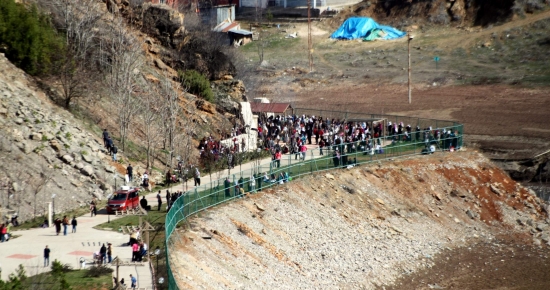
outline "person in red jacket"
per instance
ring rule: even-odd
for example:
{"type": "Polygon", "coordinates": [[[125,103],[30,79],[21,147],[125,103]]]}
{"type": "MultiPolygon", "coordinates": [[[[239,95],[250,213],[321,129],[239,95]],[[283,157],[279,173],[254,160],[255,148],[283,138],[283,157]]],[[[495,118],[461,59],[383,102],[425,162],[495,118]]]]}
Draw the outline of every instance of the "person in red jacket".
{"type": "Polygon", "coordinates": [[[282,157],[282,155],[280,151],[281,150],[277,150],[274,156],[274,163],[276,164],[276,168],[279,168],[280,166],[280,161],[282,157]]]}

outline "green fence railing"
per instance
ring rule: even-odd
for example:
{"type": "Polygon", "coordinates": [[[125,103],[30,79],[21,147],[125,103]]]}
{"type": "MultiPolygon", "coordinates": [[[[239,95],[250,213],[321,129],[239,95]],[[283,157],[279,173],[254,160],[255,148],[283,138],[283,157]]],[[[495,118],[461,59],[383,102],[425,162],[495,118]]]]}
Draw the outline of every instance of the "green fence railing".
{"type": "MultiPolygon", "coordinates": [[[[411,156],[421,154],[429,154],[430,146],[437,151],[444,151],[453,148],[457,149],[463,146],[463,125],[447,121],[437,121],[443,127],[433,127],[431,132],[444,129],[451,130],[453,134],[437,139],[433,135],[423,134],[426,132],[413,132],[408,137],[404,134],[397,136],[388,136],[372,139],[370,144],[361,141],[330,146],[323,149],[323,156],[319,148],[308,151],[305,157],[292,154],[287,154],[278,162],[273,161],[261,164],[256,164],[250,169],[237,172],[228,176],[221,176],[209,183],[195,188],[187,192],[175,201],[167,214],[165,222],[165,247],[169,289],[178,289],[174,275],[171,270],[169,250],[172,236],[178,224],[194,214],[217,205],[242,197],[241,188],[247,193],[252,194],[294,179],[301,176],[321,171],[334,169],[404,156],[411,156]],[[336,150],[340,153],[339,157],[335,154],[336,150]]],[[[427,126],[430,126],[429,120],[423,119],[417,119],[427,126]]]]}

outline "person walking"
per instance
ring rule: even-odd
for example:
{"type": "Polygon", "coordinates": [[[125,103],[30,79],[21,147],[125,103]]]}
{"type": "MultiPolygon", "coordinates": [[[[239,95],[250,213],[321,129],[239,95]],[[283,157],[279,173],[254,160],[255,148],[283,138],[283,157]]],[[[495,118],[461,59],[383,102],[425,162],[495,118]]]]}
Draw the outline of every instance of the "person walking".
{"type": "Polygon", "coordinates": [[[156,210],[160,211],[161,210],[162,200],[160,193],[161,193],[160,190],[157,194],[158,209],[156,210]]]}
{"type": "Polygon", "coordinates": [[[111,150],[112,152],[112,161],[116,162],[117,160],[116,154],[118,153],[118,148],[114,145],[113,145],[111,150]]]}
{"type": "Polygon", "coordinates": [[[77,221],[75,216],[73,216],[73,218],[71,222],[72,228],[72,233],[76,233],[77,221]]]}
{"type": "Polygon", "coordinates": [[[137,281],[136,277],[135,277],[131,274],[130,273],[131,287],[130,285],[131,289],[136,289],[137,285],[137,281]]]}
{"type": "Polygon", "coordinates": [[[56,235],[60,235],[59,234],[61,231],[61,227],[62,221],[58,218],[57,217],[54,221],[55,226],[56,230],[56,235]]]}
{"type": "MultiPolygon", "coordinates": [[[[169,191],[170,190],[166,190],[166,194],[167,208],[167,212],[170,209],[171,205],[171,195],[169,191]]],[[[160,192],[159,190],[159,194],[160,196],[160,192]]]]}
{"type": "Polygon", "coordinates": [[[91,201],[90,206],[91,217],[94,217],[92,216],[96,215],[96,209],[95,202],[93,201],[91,201]]]}
{"type": "Polygon", "coordinates": [[[67,229],[69,222],[67,216],[64,216],[62,221],[63,227],[63,235],[67,236],[67,229]]]}
{"type": "Polygon", "coordinates": [[[200,186],[201,179],[200,178],[200,173],[198,167],[195,167],[194,179],[195,183],[195,187],[198,186],[200,186]]]}
{"type": "Polygon", "coordinates": [[[132,244],[132,262],[137,262],[139,258],[139,245],[136,241],[136,243],[132,244]]]}
{"type": "Polygon", "coordinates": [[[44,255],[44,267],[45,267],[49,266],[50,256],[50,248],[49,250],[48,245],[45,246],[43,257],[44,255]]]}
{"type": "Polygon", "coordinates": [[[129,164],[129,165],[126,170],[127,170],[127,174],[130,182],[134,181],[133,180],[133,168],[131,164],[129,164]]]}
{"type": "Polygon", "coordinates": [[[107,252],[107,248],[103,242],[101,249],[100,247],[100,249],[99,254],[100,252],[100,258],[101,264],[104,264],[106,260],[107,252]]]}
{"type": "Polygon", "coordinates": [[[112,244],[110,243],[108,243],[107,250],[107,262],[110,263],[112,262],[112,244]]]}

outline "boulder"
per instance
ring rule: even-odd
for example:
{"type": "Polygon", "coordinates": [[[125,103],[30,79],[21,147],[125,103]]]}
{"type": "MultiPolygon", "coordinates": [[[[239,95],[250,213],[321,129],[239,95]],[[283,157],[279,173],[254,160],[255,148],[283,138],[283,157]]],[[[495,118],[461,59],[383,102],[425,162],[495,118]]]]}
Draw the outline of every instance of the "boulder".
{"type": "Polygon", "coordinates": [[[162,41],[164,45],[169,45],[174,35],[183,25],[184,19],[184,15],[166,5],[158,4],[143,4],[143,30],[147,33],[157,38],[162,41]]]}
{"type": "Polygon", "coordinates": [[[63,148],[61,144],[56,140],[55,139],[50,141],[50,145],[56,152],[60,152],[63,148]]]}
{"type": "Polygon", "coordinates": [[[25,141],[19,143],[19,148],[26,154],[28,154],[32,152],[34,148],[33,147],[32,145],[25,141]]]}
{"type": "Polygon", "coordinates": [[[88,166],[85,166],[80,170],[82,174],[86,175],[87,176],[92,176],[94,174],[94,170],[92,166],[90,165],[86,165],[88,166]]]}
{"type": "Polygon", "coordinates": [[[83,160],[88,163],[92,163],[93,161],[93,159],[91,155],[89,154],[81,154],[83,160]]]}
{"type": "Polygon", "coordinates": [[[105,171],[109,173],[113,173],[117,170],[112,166],[107,165],[106,167],[105,165],[105,171]]]}
{"type": "Polygon", "coordinates": [[[31,140],[40,141],[42,138],[42,134],[41,134],[37,132],[33,132],[29,137],[31,140]]]}
{"type": "Polygon", "coordinates": [[[196,107],[200,110],[211,114],[215,114],[216,112],[216,106],[209,102],[202,99],[197,99],[195,103],[196,107]]]}
{"type": "Polygon", "coordinates": [[[62,159],[64,162],[69,164],[74,161],[73,157],[71,155],[67,154],[66,154],[62,156],[62,159]]]}

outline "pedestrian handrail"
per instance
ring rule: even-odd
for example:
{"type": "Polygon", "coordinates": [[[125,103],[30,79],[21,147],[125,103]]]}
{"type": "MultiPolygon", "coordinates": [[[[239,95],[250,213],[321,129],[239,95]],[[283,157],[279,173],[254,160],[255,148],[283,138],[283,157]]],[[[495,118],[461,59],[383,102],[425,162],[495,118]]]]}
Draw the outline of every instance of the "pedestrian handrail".
{"type": "MultiPolygon", "coordinates": [[[[431,134],[426,139],[423,131],[391,136],[384,136],[372,139],[370,144],[364,141],[359,141],[334,145],[323,148],[312,149],[304,158],[291,154],[286,155],[279,162],[275,161],[254,166],[247,170],[240,171],[195,188],[179,197],[172,205],[166,216],[165,225],[165,247],[169,289],[178,289],[174,275],[171,271],[170,265],[169,248],[170,239],[178,224],[196,213],[229,201],[243,197],[243,193],[252,194],[311,173],[341,168],[347,168],[362,164],[407,156],[432,153],[432,150],[441,151],[459,149],[463,144],[463,125],[449,121],[437,121],[442,127],[432,128],[431,132],[449,130],[454,133],[438,139],[431,134]],[[314,151],[320,150],[316,157],[314,151]],[[263,177],[267,174],[268,180],[263,177]]],[[[428,123],[432,120],[416,119],[421,123],[428,123]]],[[[365,115],[369,117],[379,117],[382,115],[365,115]]]]}

